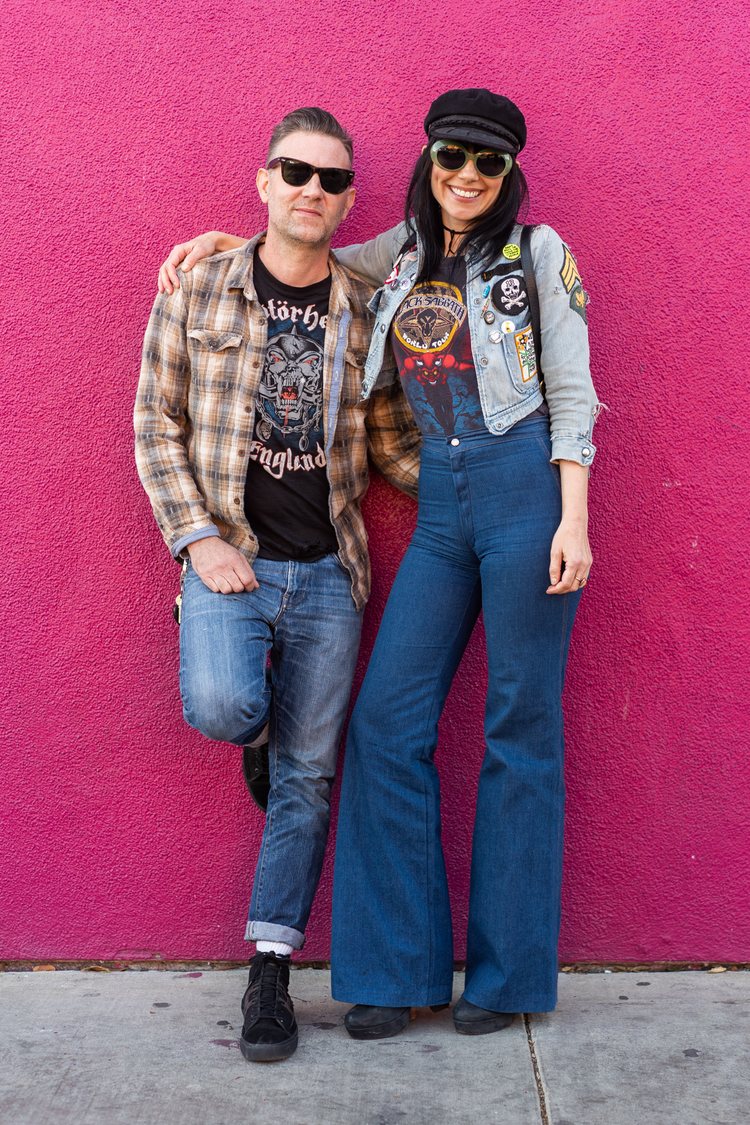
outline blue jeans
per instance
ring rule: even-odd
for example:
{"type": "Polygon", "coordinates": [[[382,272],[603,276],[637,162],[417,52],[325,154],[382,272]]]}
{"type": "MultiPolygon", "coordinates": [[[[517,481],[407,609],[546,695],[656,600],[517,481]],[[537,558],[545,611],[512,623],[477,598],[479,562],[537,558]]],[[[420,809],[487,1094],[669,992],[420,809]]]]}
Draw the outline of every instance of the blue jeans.
{"type": "Polygon", "coordinates": [[[484,616],[489,681],[485,717],[485,753],[479,780],[472,853],[465,996],[472,1003],[494,1011],[544,1011],[555,1007],[564,801],[562,691],[569,639],[580,594],[547,595],[550,544],[561,517],[559,469],[550,463],[549,423],[544,418],[524,420],[503,436],[471,434],[453,446],[442,438],[426,438],[422,453],[418,525],[390,594],[370,664],[349,728],[337,837],[333,911],[332,982],[334,998],[352,1003],[397,1006],[438,1004],[451,1000],[453,960],[452,927],[441,836],[439,779],[434,762],[439,720],[450,685],[481,608],[484,616]]]}
{"type": "Polygon", "coordinates": [[[246,938],[286,942],[298,950],[304,943],[304,933],[321,870],[330,820],[330,793],[358,650],[362,615],[354,608],[350,579],[333,554],[313,563],[255,560],[254,568],[260,587],[253,591],[228,595],[211,592],[189,566],[186,574],[180,632],[180,685],[186,722],[209,737],[242,745],[256,738],[270,717],[270,759],[271,787],[262,843],[255,874],[246,938]]]}

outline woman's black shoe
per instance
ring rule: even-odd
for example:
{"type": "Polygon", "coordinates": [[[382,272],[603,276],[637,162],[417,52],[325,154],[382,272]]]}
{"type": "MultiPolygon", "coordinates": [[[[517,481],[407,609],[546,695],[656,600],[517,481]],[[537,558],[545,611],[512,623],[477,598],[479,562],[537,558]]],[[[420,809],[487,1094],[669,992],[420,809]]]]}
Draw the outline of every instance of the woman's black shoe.
{"type": "Polygon", "coordinates": [[[240,1048],[243,1055],[248,1061],[276,1061],[285,1059],[295,1052],[298,1041],[298,1031],[292,1001],[288,993],[290,965],[289,957],[279,957],[273,952],[256,954],[251,961],[248,986],[242,1000],[242,1009],[244,1020],[240,1041],[240,1048]]]}
{"type": "Polygon", "coordinates": [[[472,1035],[479,1035],[501,1030],[509,1026],[513,1021],[515,1013],[506,1013],[487,1010],[474,1005],[462,996],[454,1007],[453,1012],[453,1018],[455,1029],[459,1034],[472,1035]]]}
{"type": "Polygon", "coordinates": [[[350,1036],[356,1039],[377,1039],[395,1036],[407,1026],[410,1018],[410,1007],[392,1007],[361,1005],[356,1005],[348,1011],[344,1018],[344,1025],[350,1036]]]}
{"type": "MultiPolygon", "coordinates": [[[[411,1007],[392,1007],[361,1005],[356,1005],[347,1012],[344,1019],[344,1025],[350,1036],[356,1039],[377,1039],[395,1036],[409,1024],[411,1007]]],[[[435,1012],[445,1009],[448,1004],[432,1005],[431,1010],[435,1012]]]]}
{"type": "Polygon", "coordinates": [[[244,780],[252,798],[256,804],[265,813],[267,809],[270,787],[269,752],[268,741],[259,747],[247,746],[243,747],[242,765],[244,780]]]}

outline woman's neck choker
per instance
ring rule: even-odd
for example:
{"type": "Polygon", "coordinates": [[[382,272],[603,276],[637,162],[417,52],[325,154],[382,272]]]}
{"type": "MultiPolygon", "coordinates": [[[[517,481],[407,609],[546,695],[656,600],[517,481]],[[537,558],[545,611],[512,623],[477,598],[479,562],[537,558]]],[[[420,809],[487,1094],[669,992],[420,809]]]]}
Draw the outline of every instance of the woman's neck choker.
{"type": "Polygon", "coordinates": [[[465,231],[458,231],[448,227],[443,223],[443,230],[450,234],[449,244],[445,254],[449,255],[453,253],[453,242],[454,238],[458,238],[466,233],[465,231]]]}

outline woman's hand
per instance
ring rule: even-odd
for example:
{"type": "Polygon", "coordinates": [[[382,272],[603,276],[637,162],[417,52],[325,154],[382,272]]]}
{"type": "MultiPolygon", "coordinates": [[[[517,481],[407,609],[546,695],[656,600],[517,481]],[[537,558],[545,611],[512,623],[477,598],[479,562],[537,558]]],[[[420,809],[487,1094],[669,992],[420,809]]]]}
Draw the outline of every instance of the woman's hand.
{"type": "Polygon", "coordinates": [[[189,272],[201,259],[214,254],[243,246],[247,240],[219,231],[209,231],[187,242],[174,246],[171,252],[160,268],[158,278],[158,292],[172,294],[180,285],[177,267],[183,272],[189,272]]]}
{"type": "Polygon", "coordinates": [[[546,589],[546,594],[565,594],[579,590],[586,583],[593,559],[589,544],[586,526],[563,518],[553,538],[550,556],[550,586],[546,589]]]}
{"type": "Polygon", "coordinates": [[[571,461],[559,461],[562,496],[562,518],[551,545],[549,574],[550,586],[546,589],[546,594],[565,594],[579,590],[586,584],[593,560],[588,538],[587,492],[588,488],[588,468],[571,461]]]}

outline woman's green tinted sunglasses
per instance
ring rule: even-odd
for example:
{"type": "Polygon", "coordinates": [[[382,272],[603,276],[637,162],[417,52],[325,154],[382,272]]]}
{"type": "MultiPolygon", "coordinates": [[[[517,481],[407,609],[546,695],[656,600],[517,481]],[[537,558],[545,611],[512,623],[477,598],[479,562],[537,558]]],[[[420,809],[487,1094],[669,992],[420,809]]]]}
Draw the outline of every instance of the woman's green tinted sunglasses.
{"type": "Polygon", "coordinates": [[[459,171],[470,159],[474,164],[477,172],[485,178],[498,178],[507,174],[512,166],[513,158],[510,154],[491,150],[473,152],[456,142],[448,140],[435,140],[430,147],[429,153],[434,164],[445,171],[459,171]]]}

